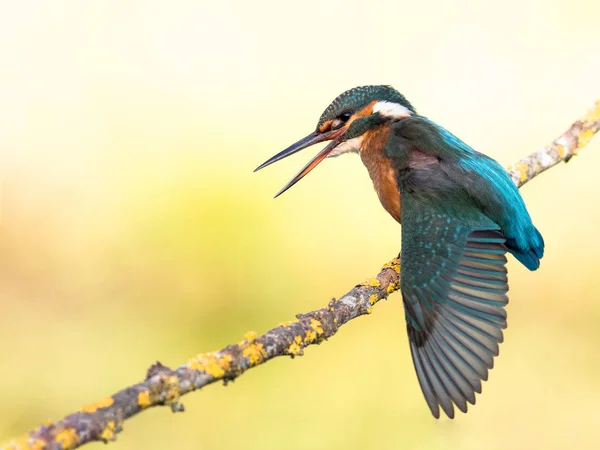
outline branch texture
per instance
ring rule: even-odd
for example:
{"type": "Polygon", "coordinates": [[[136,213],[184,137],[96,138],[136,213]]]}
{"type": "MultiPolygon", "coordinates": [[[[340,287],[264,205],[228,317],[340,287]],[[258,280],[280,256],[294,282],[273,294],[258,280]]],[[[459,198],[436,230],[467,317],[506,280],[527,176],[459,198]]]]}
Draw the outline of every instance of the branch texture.
{"type": "MultiPolygon", "coordinates": [[[[399,289],[400,271],[400,261],[395,259],[384,265],[378,275],[356,286],[338,300],[334,299],[324,308],[304,314],[299,314],[295,320],[283,323],[259,337],[253,332],[248,332],[240,343],[231,345],[219,351],[200,354],[174,370],[159,363],[152,365],[148,370],[144,380],[82,408],[58,422],[37,427],[21,438],[2,446],[0,450],[61,450],[74,449],[90,442],[99,441],[109,442],[115,439],[125,420],[153,406],[167,405],[176,413],[184,410],[180,400],[181,396],[219,380],[225,383],[238,377],[245,371],[279,356],[288,355],[292,357],[302,355],[304,347],[319,343],[335,334],[342,325],[359,316],[370,313],[375,304],[399,289]]],[[[587,115],[573,123],[568,130],[550,144],[516,163],[508,169],[515,184],[519,187],[546,170],[562,161],[568,161],[591,140],[600,127],[600,100],[587,115]]]]}

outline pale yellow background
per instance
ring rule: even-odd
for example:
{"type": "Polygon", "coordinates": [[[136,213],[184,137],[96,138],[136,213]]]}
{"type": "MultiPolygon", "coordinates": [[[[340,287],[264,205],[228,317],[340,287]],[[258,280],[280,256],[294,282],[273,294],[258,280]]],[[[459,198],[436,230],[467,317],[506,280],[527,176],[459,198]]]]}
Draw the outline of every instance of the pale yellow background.
{"type": "MultiPolygon", "coordinates": [[[[280,199],[270,197],[318,150],[314,148],[254,175],[251,170],[268,157],[312,130],[322,110],[341,91],[360,84],[394,84],[420,111],[506,165],[548,143],[600,98],[600,3],[596,0],[547,1],[230,2],[222,1],[50,1],[4,2],[0,7],[0,142],[2,179],[0,243],[0,443],[47,419],[56,419],[140,379],[153,360],[176,366],[197,352],[214,350],[240,340],[246,330],[262,332],[300,312],[320,307],[377,271],[399,248],[400,228],[379,205],[363,165],[353,156],[327,161],[280,199]]],[[[600,137],[577,158],[536,179],[521,192],[547,244],[540,272],[532,273],[510,260],[509,328],[500,355],[476,407],[452,421],[432,419],[418,387],[406,341],[400,295],[376,307],[374,315],[354,321],[326,344],[308,349],[303,359],[279,359],[248,373],[227,388],[214,385],[183,399],[188,412],[174,416],[166,408],[151,410],[126,423],[114,449],[381,449],[586,449],[600,446],[600,177],[600,137]]]]}

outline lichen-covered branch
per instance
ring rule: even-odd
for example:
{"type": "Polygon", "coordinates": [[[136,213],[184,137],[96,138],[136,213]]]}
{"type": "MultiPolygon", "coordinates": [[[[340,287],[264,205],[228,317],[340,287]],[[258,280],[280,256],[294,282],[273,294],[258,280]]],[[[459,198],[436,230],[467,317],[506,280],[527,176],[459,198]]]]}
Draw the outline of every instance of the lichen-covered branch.
{"type": "Polygon", "coordinates": [[[507,169],[513,181],[519,188],[536,176],[563,161],[568,162],[573,156],[577,155],[578,151],[588,144],[592,138],[600,130],[600,100],[598,100],[593,108],[589,110],[585,116],[575,122],[561,135],[551,143],[526,157],[522,159],[507,169]]]}
{"type": "MultiPolygon", "coordinates": [[[[159,363],[150,367],[144,380],[100,401],[87,405],[58,422],[37,427],[26,435],[3,446],[0,450],[62,450],[73,449],[93,441],[112,441],[121,430],[125,420],[152,406],[167,405],[175,412],[184,411],[180,400],[181,396],[219,380],[225,383],[238,377],[245,371],[279,356],[288,355],[292,357],[302,355],[305,347],[319,343],[335,334],[342,325],[359,316],[370,313],[377,302],[399,289],[400,271],[400,262],[396,259],[385,265],[378,275],[356,286],[338,300],[334,299],[324,308],[297,316],[295,320],[283,323],[261,336],[249,331],[240,343],[231,345],[219,351],[200,354],[176,369],[171,369],[159,363]]],[[[508,169],[515,184],[521,186],[544,171],[562,161],[567,161],[589,142],[593,136],[600,128],[600,100],[586,116],[572,124],[570,128],[552,143],[518,162],[508,169]]]]}

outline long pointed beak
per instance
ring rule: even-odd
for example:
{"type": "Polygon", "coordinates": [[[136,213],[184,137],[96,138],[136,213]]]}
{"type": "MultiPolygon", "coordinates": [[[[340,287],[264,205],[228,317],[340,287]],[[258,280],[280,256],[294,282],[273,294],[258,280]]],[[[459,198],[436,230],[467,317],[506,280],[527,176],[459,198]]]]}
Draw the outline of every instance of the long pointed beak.
{"type": "Polygon", "coordinates": [[[344,127],[340,129],[322,133],[314,132],[303,138],[269,159],[255,169],[255,172],[271,164],[287,157],[317,143],[331,140],[333,141],[322,150],[283,188],[274,196],[276,198],[295,184],[313,169],[336,147],[338,143],[336,139],[341,136],[347,131],[344,127]]]}
{"type": "Polygon", "coordinates": [[[272,157],[256,168],[254,171],[255,172],[278,161],[298,152],[315,144],[333,139],[333,136],[338,130],[323,133],[313,132],[272,157]]]}
{"type": "Polygon", "coordinates": [[[334,140],[318,153],[314,158],[309,161],[306,166],[287,183],[274,197],[275,199],[282,194],[303,178],[305,176],[312,170],[322,161],[324,160],[337,144],[337,141],[334,140]]]}

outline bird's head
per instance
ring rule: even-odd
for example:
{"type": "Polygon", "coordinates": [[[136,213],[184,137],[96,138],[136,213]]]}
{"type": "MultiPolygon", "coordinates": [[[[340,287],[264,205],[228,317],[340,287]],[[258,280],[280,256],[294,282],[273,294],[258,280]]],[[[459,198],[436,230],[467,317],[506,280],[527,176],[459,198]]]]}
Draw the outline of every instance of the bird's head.
{"type": "Polygon", "coordinates": [[[276,196],[280,195],[296,183],[318,165],[324,158],[337,156],[350,152],[359,152],[363,136],[367,131],[388,122],[402,119],[415,113],[414,109],[404,96],[390,86],[379,85],[357,87],[346,91],[337,97],[323,112],[314,131],[271,158],[258,167],[256,171],[317,143],[331,141],[328,145],[311,160],[276,196]]]}

